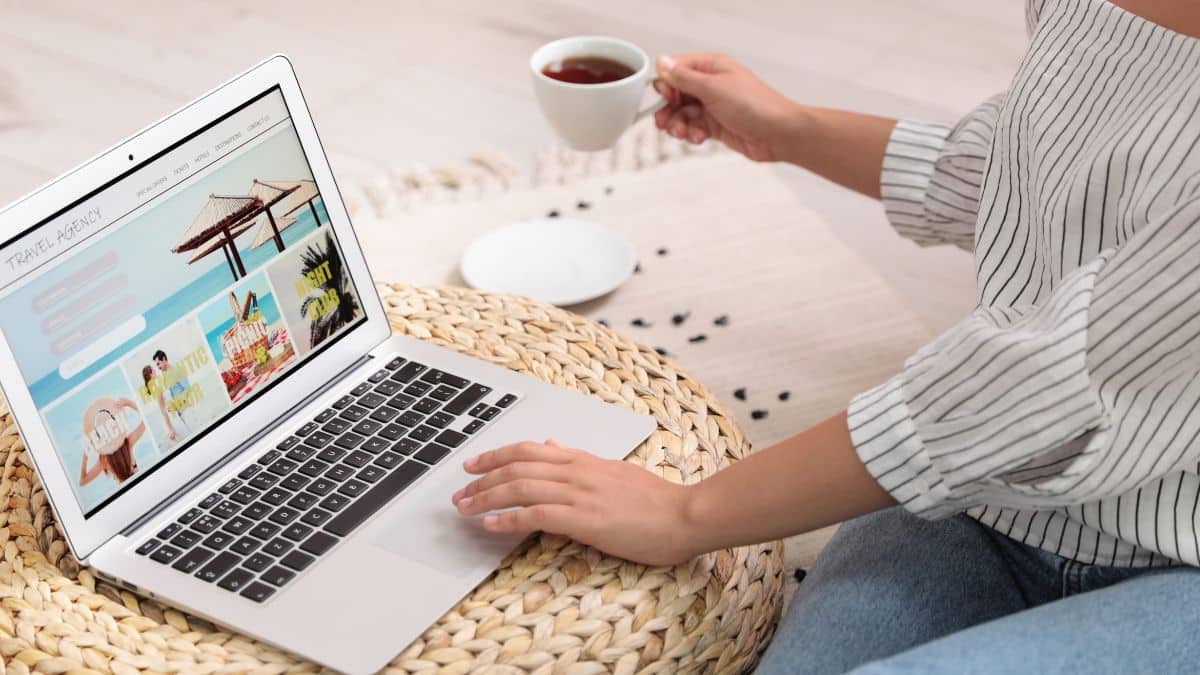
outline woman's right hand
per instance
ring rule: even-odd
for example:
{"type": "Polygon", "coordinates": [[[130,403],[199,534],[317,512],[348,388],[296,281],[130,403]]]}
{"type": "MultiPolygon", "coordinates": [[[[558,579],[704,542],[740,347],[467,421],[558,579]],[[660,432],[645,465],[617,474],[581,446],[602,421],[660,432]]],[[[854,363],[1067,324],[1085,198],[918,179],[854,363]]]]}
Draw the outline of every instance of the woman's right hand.
{"type": "Polygon", "coordinates": [[[686,54],[660,57],[657,64],[660,79],[655,82],[655,88],[669,103],[655,115],[656,126],[675,137],[699,144],[710,138],[717,140],[754,161],[778,161],[786,159],[788,142],[798,136],[797,125],[803,124],[803,108],[764,83],[747,68],[728,56],[720,54],[686,54]]]}

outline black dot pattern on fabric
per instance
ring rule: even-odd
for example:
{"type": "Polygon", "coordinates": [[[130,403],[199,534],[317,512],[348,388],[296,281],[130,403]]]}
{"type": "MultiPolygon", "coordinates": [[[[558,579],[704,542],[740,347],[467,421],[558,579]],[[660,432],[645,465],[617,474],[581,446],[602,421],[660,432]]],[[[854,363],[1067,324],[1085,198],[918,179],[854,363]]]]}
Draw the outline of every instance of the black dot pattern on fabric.
{"type": "Polygon", "coordinates": [[[658,249],[657,248],[656,254],[661,257],[665,256],[668,254],[668,250],[666,247],[662,247],[658,249]]]}
{"type": "Polygon", "coordinates": [[[639,274],[642,272],[642,268],[640,262],[635,264],[634,272],[635,274],[639,274]]]}
{"type": "Polygon", "coordinates": [[[760,409],[756,409],[751,411],[751,418],[754,420],[760,420],[766,418],[768,415],[768,411],[760,409]]]}
{"type": "Polygon", "coordinates": [[[636,318],[631,321],[632,325],[636,327],[643,328],[650,327],[652,324],[648,322],[641,318],[636,318]]]}
{"type": "Polygon", "coordinates": [[[656,353],[657,353],[661,356],[665,357],[669,356],[668,351],[661,347],[655,347],[654,349],[656,353]]]}
{"type": "Polygon", "coordinates": [[[739,388],[734,391],[733,394],[736,399],[740,401],[746,401],[747,397],[746,388],[742,387],[744,388],[739,388]]]}
{"type": "Polygon", "coordinates": [[[561,215],[560,214],[558,210],[552,210],[548,212],[547,217],[552,218],[557,218],[561,215]]]}
{"type": "Polygon", "coordinates": [[[698,334],[688,338],[688,343],[696,344],[704,342],[708,339],[706,335],[702,334],[698,334]]]}
{"type": "Polygon", "coordinates": [[[591,205],[589,202],[584,201],[580,200],[576,206],[578,210],[586,210],[590,209],[591,205]]]}
{"type": "Polygon", "coordinates": [[[728,325],[729,321],[728,315],[721,315],[713,320],[714,325],[723,327],[728,325]]]}
{"type": "Polygon", "coordinates": [[[778,393],[778,399],[781,401],[786,401],[790,399],[790,391],[784,391],[778,393]]]}
{"type": "Polygon", "coordinates": [[[597,323],[607,328],[611,327],[608,321],[604,319],[599,319],[598,318],[597,323]]]}
{"type": "Polygon", "coordinates": [[[682,313],[677,313],[673,315],[671,320],[674,325],[678,326],[683,324],[690,316],[690,312],[684,312],[682,313]]]}
{"type": "Polygon", "coordinates": [[[612,195],[614,191],[614,187],[610,186],[606,186],[604,190],[604,194],[607,195],[612,195]]]}

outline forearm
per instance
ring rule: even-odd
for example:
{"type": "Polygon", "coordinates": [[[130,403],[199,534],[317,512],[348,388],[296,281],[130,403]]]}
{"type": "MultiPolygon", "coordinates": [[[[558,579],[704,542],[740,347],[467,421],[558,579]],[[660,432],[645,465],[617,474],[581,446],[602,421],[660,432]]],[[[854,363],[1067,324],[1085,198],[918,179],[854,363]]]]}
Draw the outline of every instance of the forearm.
{"type": "Polygon", "coordinates": [[[785,161],[795,164],[839,185],[876,199],[880,198],[880,176],[886,148],[897,120],[854,112],[814,107],[796,104],[781,125],[784,130],[779,141],[781,147],[778,156],[785,161]]]}
{"type": "Polygon", "coordinates": [[[700,552],[773,540],[813,530],[894,505],[895,501],[878,484],[859,460],[850,439],[846,418],[843,412],[787,440],[759,452],[689,488],[685,509],[686,530],[700,552]]]}

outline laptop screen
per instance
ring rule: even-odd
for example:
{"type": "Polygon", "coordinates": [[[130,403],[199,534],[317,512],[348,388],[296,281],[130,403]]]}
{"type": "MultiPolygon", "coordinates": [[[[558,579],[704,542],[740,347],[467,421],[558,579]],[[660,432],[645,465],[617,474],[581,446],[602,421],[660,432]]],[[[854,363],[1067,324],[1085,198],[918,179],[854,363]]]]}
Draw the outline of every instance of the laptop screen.
{"type": "Polygon", "coordinates": [[[203,434],[364,321],[365,313],[281,92],[275,87],[232,111],[106,185],[0,246],[0,325],[85,515],[91,517],[120,493],[193,444],[203,434]]]}

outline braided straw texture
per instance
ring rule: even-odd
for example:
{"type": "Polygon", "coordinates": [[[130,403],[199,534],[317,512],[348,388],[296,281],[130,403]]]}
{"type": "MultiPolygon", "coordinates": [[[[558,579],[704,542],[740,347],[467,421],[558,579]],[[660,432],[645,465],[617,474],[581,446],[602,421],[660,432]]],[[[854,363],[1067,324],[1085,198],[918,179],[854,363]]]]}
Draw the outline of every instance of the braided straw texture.
{"type": "MultiPolygon", "coordinates": [[[[781,542],[715,552],[673,568],[650,568],[616,559],[560,536],[538,535],[524,541],[493,574],[393,660],[388,672],[489,673],[729,673],[750,671],[775,630],[784,580],[781,542]]],[[[0,527],[3,555],[0,565],[0,644],[5,673],[117,672],[314,672],[320,667],[100,581],[70,556],[6,406],[0,409],[0,457],[2,461],[0,527]]],[[[694,483],[752,452],[733,418],[707,390],[653,351],[575,314],[517,297],[492,295],[460,289],[380,285],[392,328],[655,417],[659,428],[627,459],[674,482],[694,483]]]]}

